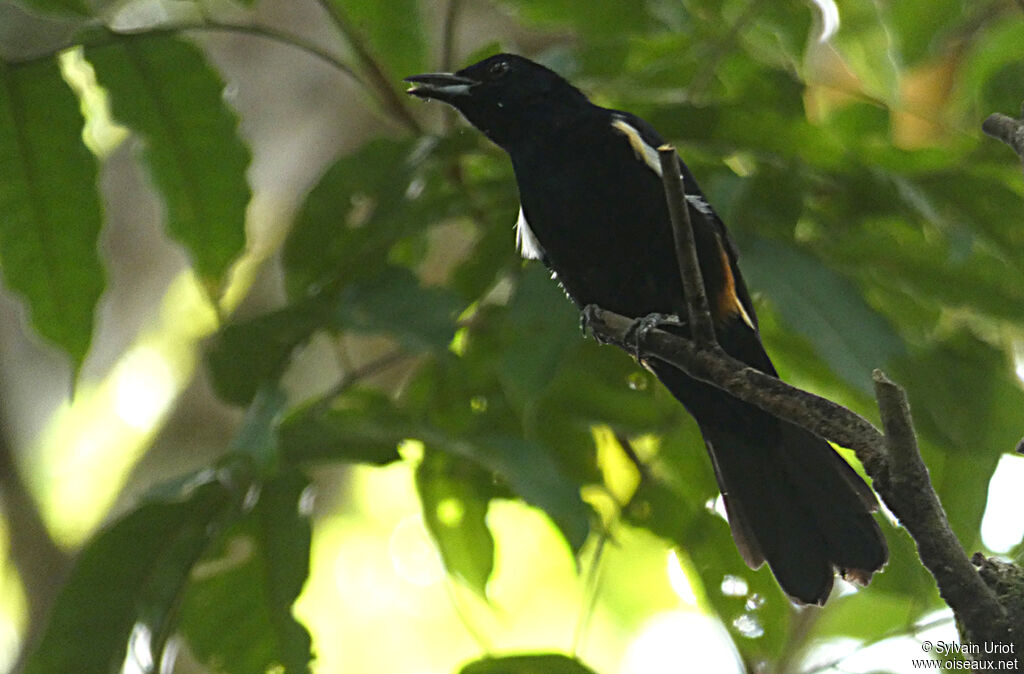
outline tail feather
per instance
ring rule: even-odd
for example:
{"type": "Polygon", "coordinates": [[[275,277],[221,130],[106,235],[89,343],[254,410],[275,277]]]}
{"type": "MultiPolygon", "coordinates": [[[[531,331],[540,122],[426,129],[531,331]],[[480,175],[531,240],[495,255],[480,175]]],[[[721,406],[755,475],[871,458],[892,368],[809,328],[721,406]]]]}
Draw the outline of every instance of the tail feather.
{"type": "Polygon", "coordinates": [[[698,420],[726,506],[734,539],[745,561],[754,569],[766,560],[785,593],[805,604],[823,604],[831,591],[836,573],[865,584],[887,559],[887,546],[880,530],[871,513],[878,505],[868,486],[828,443],[804,429],[778,419],[711,386],[697,382],[675,368],[655,364],[655,373],[698,420]]]}

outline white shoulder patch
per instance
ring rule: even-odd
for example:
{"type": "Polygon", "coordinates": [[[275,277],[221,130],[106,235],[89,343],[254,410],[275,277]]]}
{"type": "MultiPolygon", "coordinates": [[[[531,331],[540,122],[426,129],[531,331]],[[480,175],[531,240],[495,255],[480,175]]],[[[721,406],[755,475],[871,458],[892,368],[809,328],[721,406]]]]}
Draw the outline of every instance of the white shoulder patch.
{"type": "Polygon", "coordinates": [[[637,158],[641,160],[653,171],[661,178],[662,172],[660,160],[657,149],[653,147],[644,141],[640,132],[622,117],[615,116],[612,123],[612,127],[626,136],[637,158]]]}
{"type": "Polygon", "coordinates": [[[524,259],[529,259],[542,260],[544,256],[544,252],[534,234],[530,228],[522,208],[520,208],[517,221],[515,226],[516,232],[516,247],[524,259]]]}
{"type": "MultiPolygon", "coordinates": [[[[658,150],[644,141],[640,132],[623,118],[616,115],[611,126],[626,136],[637,158],[641,160],[661,178],[663,174],[658,150]]],[[[689,204],[702,214],[711,215],[713,211],[710,206],[702,196],[687,194],[686,197],[689,204]]]]}

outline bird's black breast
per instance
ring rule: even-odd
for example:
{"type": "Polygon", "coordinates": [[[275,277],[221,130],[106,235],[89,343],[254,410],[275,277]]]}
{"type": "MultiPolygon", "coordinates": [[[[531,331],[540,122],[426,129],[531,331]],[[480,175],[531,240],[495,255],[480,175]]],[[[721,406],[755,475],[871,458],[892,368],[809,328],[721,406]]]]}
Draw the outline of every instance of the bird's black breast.
{"type": "Polygon", "coordinates": [[[569,296],[581,307],[593,303],[628,316],[641,316],[652,312],[677,313],[684,307],[669,218],[659,177],[636,155],[627,138],[611,126],[611,118],[602,116],[582,121],[556,138],[537,142],[511,152],[525,218],[545,253],[545,262],[555,272],[569,296]]]}

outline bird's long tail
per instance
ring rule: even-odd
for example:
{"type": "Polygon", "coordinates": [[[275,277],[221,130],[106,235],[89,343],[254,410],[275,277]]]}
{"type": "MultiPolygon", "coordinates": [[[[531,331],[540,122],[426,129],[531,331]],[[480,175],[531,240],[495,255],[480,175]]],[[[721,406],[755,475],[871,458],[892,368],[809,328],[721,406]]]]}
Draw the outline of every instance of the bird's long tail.
{"type": "Polygon", "coordinates": [[[887,562],[886,542],[871,513],[878,505],[873,493],[850,466],[827,442],[802,428],[780,420],[709,385],[698,382],[677,369],[664,364],[655,364],[653,369],[663,383],[688,408],[700,425],[727,508],[733,537],[746,562],[754,569],[766,560],[783,590],[795,599],[808,604],[823,604],[831,591],[835,572],[864,585],[887,562]]]}

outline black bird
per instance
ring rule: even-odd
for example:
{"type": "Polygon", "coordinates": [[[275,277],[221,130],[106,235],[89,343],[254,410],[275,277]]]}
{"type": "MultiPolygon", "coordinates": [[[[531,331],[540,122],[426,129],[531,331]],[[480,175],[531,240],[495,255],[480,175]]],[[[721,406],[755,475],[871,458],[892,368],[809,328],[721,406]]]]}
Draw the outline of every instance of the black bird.
{"type": "MultiPolygon", "coordinates": [[[[454,73],[421,74],[406,78],[413,96],[442,101],[458,109],[468,121],[511,156],[521,203],[516,240],[523,257],[540,260],[550,269],[579,308],[592,304],[636,319],[653,313],[687,315],[656,149],[664,141],[650,125],[630,113],[599,107],[555,72],[518,55],[498,54],[454,73]]],[[[831,590],[836,572],[865,585],[889,556],[884,537],[870,512],[878,508],[872,491],[826,441],[653,358],[645,363],[699,423],[725,501],[733,537],[745,561],[755,569],[766,560],[783,590],[798,602],[823,605],[831,590]]],[[[728,353],[761,371],[778,376],[760,341],[754,308],[737,264],[737,253],[724,226],[683,163],[681,167],[702,272],[719,342],[728,353]]]]}

